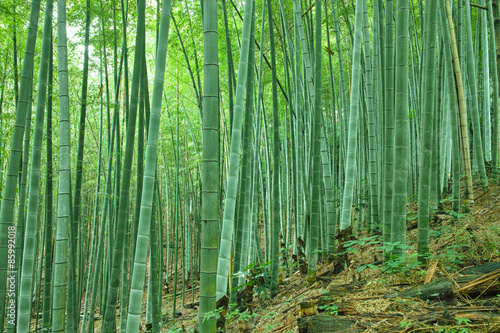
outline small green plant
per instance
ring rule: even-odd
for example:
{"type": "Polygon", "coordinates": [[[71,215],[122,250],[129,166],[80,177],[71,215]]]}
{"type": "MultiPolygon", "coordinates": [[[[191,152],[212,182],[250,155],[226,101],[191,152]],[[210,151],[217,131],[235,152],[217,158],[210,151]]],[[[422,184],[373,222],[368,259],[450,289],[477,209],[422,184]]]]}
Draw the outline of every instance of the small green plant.
{"type": "Polygon", "coordinates": [[[469,328],[461,328],[459,329],[453,328],[449,329],[442,329],[438,330],[438,332],[455,333],[469,333],[471,332],[469,328]]]}
{"type": "MultiPolygon", "coordinates": [[[[232,311],[226,315],[226,319],[230,322],[231,321],[242,321],[246,322],[250,320],[250,319],[254,317],[259,316],[260,315],[256,313],[252,313],[249,311],[245,311],[241,312],[240,310],[236,308],[236,309],[232,311]]],[[[237,303],[233,303],[234,306],[237,303]]]]}
{"type": "Polygon", "coordinates": [[[382,270],[386,273],[392,274],[396,274],[402,277],[407,278],[411,276],[416,273],[420,273],[422,272],[419,268],[420,264],[418,260],[418,253],[408,253],[405,257],[401,258],[393,256],[391,256],[389,260],[387,260],[383,263],[382,270]]]}
{"type": "Polygon", "coordinates": [[[404,244],[402,244],[398,241],[394,242],[387,242],[378,248],[376,249],[379,250],[381,249],[387,252],[391,252],[395,249],[398,249],[407,250],[411,248],[411,246],[404,244]]]}
{"type": "Polygon", "coordinates": [[[276,313],[272,311],[270,312],[269,312],[262,316],[262,319],[272,318],[276,316],[276,313]]]}
{"type": "Polygon", "coordinates": [[[406,330],[407,329],[412,325],[411,321],[400,321],[400,327],[401,327],[406,330]]]}
{"type": "Polygon", "coordinates": [[[444,236],[448,236],[453,234],[453,232],[452,228],[448,225],[444,226],[441,226],[435,229],[429,231],[430,233],[430,237],[437,238],[444,236]]]}
{"type": "Polygon", "coordinates": [[[457,324],[460,326],[464,325],[467,327],[460,328],[459,333],[468,333],[472,331],[469,328],[469,326],[471,322],[471,320],[467,318],[457,318],[457,324]]]}
{"type": "Polygon", "coordinates": [[[496,238],[497,238],[497,240],[500,235],[500,231],[498,226],[497,225],[493,225],[488,229],[492,232],[488,235],[487,234],[485,241],[486,245],[490,258],[496,256],[500,254],[500,250],[497,244],[496,238]]]}
{"type": "Polygon", "coordinates": [[[343,246],[346,250],[345,252],[347,253],[351,253],[355,254],[359,252],[357,247],[362,247],[374,244],[379,244],[380,242],[380,236],[378,235],[374,235],[376,236],[366,237],[367,238],[349,240],[344,243],[343,246]]]}
{"type": "Polygon", "coordinates": [[[469,326],[469,325],[471,322],[471,320],[467,318],[457,318],[457,324],[460,325],[464,325],[469,326]]]}
{"type": "Polygon", "coordinates": [[[367,265],[363,265],[357,268],[356,267],[356,272],[361,273],[363,271],[367,268],[371,268],[372,269],[377,270],[380,268],[376,265],[374,264],[365,264],[367,265]]]}
{"type": "Polygon", "coordinates": [[[279,251],[280,253],[280,254],[289,252],[292,249],[293,245],[293,244],[288,245],[290,246],[285,247],[281,247],[279,251]]]}
{"type": "Polygon", "coordinates": [[[217,321],[221,316],[221,312],[223,309],[221,308],[219,308],[209,312],[206,312],[203,320],[205,321],[210,319],[215,318],[217,321]]]}
{"type": "Polygon", "coordinates": [[[469,327],[468,327],[471,322],[469,319],[465,318],[457,318],[457,322],[458,326],[460,326],[465,325],[466,327],[441,328],[436,331],[437,332],[456,333],[470,333],[471,331],[469,327]]]}
{"type": "Polygon", "coordinates": [[[238,291],[248,286],[254,286],[254,292],[257,294],[265,294],[270,288],[271,271],[270,268],[272,264],[272,261],[269,261],[262,264],[257,263],[253,263],[248,265],[244,268],[244,271],[240,271],[233,274],[233,276],[239,277],[242,276],[246,278],[247,282],[232,289],[238,291]]]}
{"type": "Polygon", "coordinates": [[[181,328],[175,327],[171,328],[169,328],[168,331],[170,333],[177,333],[185,331],[181,328]]]}
{"type": "Polygon", "coordinates": [[[271,324],[266,324],[265,326],[266,332],[275,332],[277,327],[282,323],[278,322],[277,323],[271,324]]]}
{"type": "Polygon", "coordinates": [[[413,212],[408,213],[406,219],[408,222],[411,221],[415,220],[417,218],[417,214],[414,210],[413,212]]]}
{"type": "Polygon", "coordinates": [[[336,315],[338,315],[338,307],[335,305],[326,304],[318,306],[319,309],[323,310],[329,314],[333,316],[336,315]]]}
{"type": "Polygon", "coordinates": [[[449,214],[455,221],[466,217],[467,215],[468,214],[462,213],[461,213],[453,211],[449,211],[449,214]]]}
{"type": "Polygon", "coordinates": [[[455,270],[465,262],[461,261],[465,258],[465,254],[460,250],[463,248],[467,248],[467,244],[454,244],[456,245],[451,245],[447,247],[445,252],[439,254],[436,259],[440,261],[447,270],[455,270]]]}

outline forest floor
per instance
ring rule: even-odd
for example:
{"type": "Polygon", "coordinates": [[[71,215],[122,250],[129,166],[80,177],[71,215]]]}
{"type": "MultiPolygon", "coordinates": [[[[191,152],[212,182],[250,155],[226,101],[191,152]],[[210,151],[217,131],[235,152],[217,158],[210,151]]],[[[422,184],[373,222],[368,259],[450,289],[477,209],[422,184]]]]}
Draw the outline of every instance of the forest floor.
{"type": "MultiPolygon", "coordinates": [[[[277,296],[271,298],[256,278],[251,301],[247,299],[245,306],[228,311],[225,316],[225,332],[491,332],[500,332],[500,270],[496,269],[481,280],[460,284],[462,277],[468,268],[490,263],[500,264],[500,184],[493,180],[487,188],[477,187],[474,192],[475,201],[469,213],[452,214],[449,200],[442,200],[442,206],[432,219],[430,226],[430,251],[432,255],[427,265],[422,266],[417,263],[416,246],[417,233],[416,222],[417,203],[408,203],[407,256],[403,264],[392,260],[382,263],[382,251],[380,238],[359,234],[344,247],[348,253],[347,267],[337,274],[333,274],[333,264],[319,263],[316,282],[308,284],[298,265],[283,270],[277,296]],[[451,281],[451,289],[441,286],[428,297],[418,297],[420,292],[410,296],[400,293],[432,281],[451,281]]],[[[176,317],[172,319],[173,299],[172,294],[164,294],[163,313],[167,313],[162,324],[162,332],[193,332],[197,324],[197,305],[199,286],[196,282],[194,288],[184,293],[184,306],[180,292],[176,300],[176,317]]],[[[166,290],[173,290],[172,281],[166,290]]]]}
{"type": "MultiPolygon", "coordinates": [[[[249,278],[254,285],[246,290],[244,304],[229,309],[225,315],[225,332],[403,332],[500,332],[500,185],[498,180],[493,180],[486,189],[476,185],[474,192],[475,201],[469,213],[452,213],[450,200],[443,199],[438,212],[433,215],[430,224],[430,249],[431,257],[426,266],[418,265],[416,251],[417,229],[417,202],[408,203],[407,243],[408,247],[406,259],[402,262],[391,260],[382,263],[383,252],[380,236],[371,236],[363,232],[357,235],[344,245],[347,261],[340,273],[334,273],[334,265],[319,261],[316,282],[309,284],[300,268],[306,266],[304,262],[292,264],[281,271],[281,279],[276,297],[270,297],[264,273],[257,278],[249,278]],[[438,287],[429,289],[427,282],[438,287]],[[471,269],[481,275],[470,275],[471,269]]],[[[164,285],[161,332],[196,332],[198,316],[199,281],[183,281],[179,269],[177,291],[176,304],[174,317],[173,277],[169,279],[169,285],[164,285]]],[[[100,331],[101,317],[96,317],[95,332],[100,331]]],[[[141,321],[141,332],[147,331],[148,325],[141,321]]]]}

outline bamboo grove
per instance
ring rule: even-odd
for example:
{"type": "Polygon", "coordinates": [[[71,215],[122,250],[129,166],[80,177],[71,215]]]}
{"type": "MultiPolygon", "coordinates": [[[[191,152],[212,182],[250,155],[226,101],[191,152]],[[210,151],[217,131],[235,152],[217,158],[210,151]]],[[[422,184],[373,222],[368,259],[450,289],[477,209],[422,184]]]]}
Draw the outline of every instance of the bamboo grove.
{"type": "Polygon", "coordinates": [[[271,298],[278,293],[281,278],[297,270],[297,260],[307,262],[306,281],[315,282],[318,261],[334,261],[340,271],[344,268],[336,253],[338,235],[366,233],[380,236],[385,260],[404,260],[411,251],[424,264],[429,258],[429,221],[445,199],[452,202],[453,212],[467,211],[474,202],[473,185],[488,187],[488,179],[499,172],[498,70],[500,65],[500,16],[498,0],[381,1],[347,0],[172,1],[112,0],[66,2],[6,0],[0,3],[0,154],[1,205],[0,212],[0,330],[8,332],[126,332],[138,332],[144,322],[160,333],[164,318],[172,318],[182,305],[199,297],[199,331],[216,332],[215,302],[226,295],[235,303],[238,287],[245,284],[250,267],[261,269],[266,279],[266,292],[271,298]],[[406,242],[407,202],[418,202],[418,236],[415,244],[406,242]],[[170,282],[173,307],[165,310],[163,293],[170,282]],[[94,326],[96,316],[102,318],[99,328],[94,326]]]}

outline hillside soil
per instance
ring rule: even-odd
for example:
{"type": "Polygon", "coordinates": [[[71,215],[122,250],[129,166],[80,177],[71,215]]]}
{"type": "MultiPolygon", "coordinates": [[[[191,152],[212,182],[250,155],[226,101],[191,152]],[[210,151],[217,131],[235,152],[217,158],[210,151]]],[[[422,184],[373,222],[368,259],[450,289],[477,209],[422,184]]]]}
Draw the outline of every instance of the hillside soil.
{"type": "MultiPolygon", "coordinates": [[[[228,310],[225,317],[225,332],[500,332],[500,187],[497,182],[492,182],[487,188],[477,187],[474,194],[475,201],[469,213],[452,213],[449,200],[442,200],[437,213],[433,215],[430,228],[430,258],[427,265],[418,265],[415,251],[417,238],[416,217],[417,203],[408,204],[407,258],[403,263],[392,260],[382,263],[383,254],[379,238],[362,233],[346,244],[348,259],[346,266],[340,273],[334,275],[334,265],[326,262],[319,263],[316,283],[308,284],[305,275],[300,270],[300,263],[284,269],[277,296],[271,298],[264,287],[257,284],[263,280],[254,279],[253,296],[249,303],[248,294],[246,303],[228,310]],[[425,283],[438,288],[424,295],[419,290],[426,290],[425,283]]],[[[199,287],[196,283],[184,296],[184,306],[180,293],[177,297],[176,317],[172,318],[173,295],[165,295],[163,313],[168,313],[162,326],[163,332],[194,332],[197,322],[197,304],[199,287]]],[[[174,290],[171,282],[167,289],[174,290]]]]}

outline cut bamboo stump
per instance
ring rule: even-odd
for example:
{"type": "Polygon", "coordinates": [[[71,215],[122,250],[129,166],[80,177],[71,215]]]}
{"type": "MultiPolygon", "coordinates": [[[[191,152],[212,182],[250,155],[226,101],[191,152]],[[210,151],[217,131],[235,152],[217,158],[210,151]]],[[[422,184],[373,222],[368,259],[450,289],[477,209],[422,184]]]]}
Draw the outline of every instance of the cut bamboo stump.
{"type": "Polygon", "coordinates": [[[304,302],[300,303],[300,312],[302,317],[312,316],[312,315],[316,314],[316,302],[304,302]]]}

